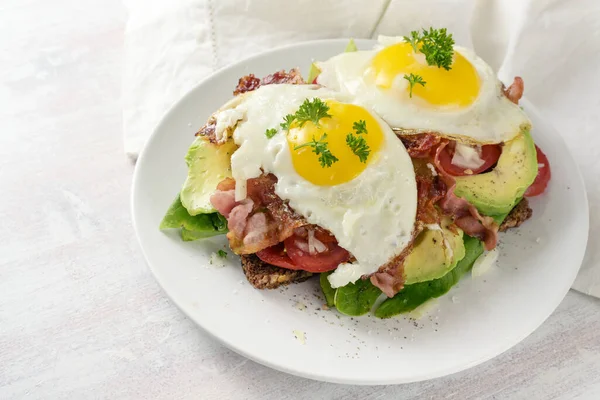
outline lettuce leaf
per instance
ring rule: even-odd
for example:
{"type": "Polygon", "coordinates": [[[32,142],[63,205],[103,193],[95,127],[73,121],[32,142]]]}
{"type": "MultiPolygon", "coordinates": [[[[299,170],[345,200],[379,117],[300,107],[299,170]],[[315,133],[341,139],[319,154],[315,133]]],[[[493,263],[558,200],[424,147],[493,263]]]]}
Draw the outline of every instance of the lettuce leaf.
{"type": "Polygon", "coordinates": [[[325,297],[327,306],[332,307],[335,305],[334,301],[336,289],[333,289],[327,277],[334,271],[328,271],[330,272],[321,273],[319,277],[320,285],[322,290],[325,297]]]}
{"type": "Polygon", "coordinates": [[[338,311],[346,315],[353,316],[358,316],[363,315],[369,312],[381,294],[381,290],[372,284],[370,279],[360,279],[355,282],[348,284],[335,290],[334,303],[338,311]]]}
{"type": "Polygon", "coordinates": [[[191,241],[227,233],[227,222],[225,218],[217,212],[206,214],[202,214],[191,216],[181,202],[179,194],[167,211],[159,227],[161,230],[168,229],[176,229],[181,228],[181,236],[184,241],[191,241]]]}

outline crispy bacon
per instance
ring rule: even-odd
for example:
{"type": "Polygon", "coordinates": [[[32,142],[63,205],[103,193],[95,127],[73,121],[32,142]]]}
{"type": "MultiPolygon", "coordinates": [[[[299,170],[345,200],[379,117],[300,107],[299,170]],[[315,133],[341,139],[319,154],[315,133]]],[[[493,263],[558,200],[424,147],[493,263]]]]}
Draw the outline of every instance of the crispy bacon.
{"type": "Polygon", "coordinates": [[[291,236],[295,228],[307,225],[306,221],[292,210],[273,190],[277,179],[274,175],[269,174],[247,180],[247,198],[236,203],[234,193],[236,181],[231,178],[227,178],[218,185],[217,191],[211,198],[211,202],[216,209],[227,218],[229,231],[227,235],[232,249],[236,254],[251,254],[277,244],[291,236]]]}
{"type": "Polygon", "coordinates": [[[524,91],[524,80],[520,77],[515,77],[512,84],[508,88],[504,88],[504,85],[502,85],[503,89],[503,92],[508,99],[517,105],[522,96],[524,91]]]}
{"type": "Polygon", "coordinates": [[[417,189],[417,212],[416,221],[423,224],[435,224],[440,222],[441,216],[439,211],[436,207],[437,203],[446,196],[447,189],[445,184],[438,176],[434,177],[432,176],[416,175],[417,189]]]}
{"type": "Polygon", "coordinates": [[[257,78],[254,74],[250,74],[239,79],[238,84],[233,93],[236,96],[240,94],[255,90],[261,86],[273,84],[302,84],[306,83],[303,79],[300,72],[296,67],[288,72],[284,70],[278,71],[272,74],[266,76],[261,79],[257,78]]]}
{"type": "Polygon", "coordinates": [[[255,90],[259,88],[261,84],[261,79],[256,77],[253,73],[240,78],[236,87],[233,92],[234,96],[241,94],[246,92],[255,90]]]}
{"type": "Polygon", "coordinates": [[[438,203],[444,214],[452,217],[455,224],[465,232],[469,236],[475,237],[484,242],[484,247],[488,250],[495,248],[498,240],[498,226],[491,217],[481,215],[478,211],[477,208],[466,200],[455,195],[454,190],[456,183],[455,177],[445,172],[439,160],[439,154],[449,142],[443,142],[436,151],[436,155],[434,161],[441,177],[447,188],[445,195],[438,203]]]}
{"type": "Polygon", "coordinates": [[[404,287],[404,263],[407,256],[409,255],[413,248],[414,239],[416,238],[422,229],[422,225],[419,229],[416,227],[413,233],[412,239],[402,252],[380,267],[378,271],[370,276],[371,283],[382,291],[387,296],[391,298],[404,287]]]}
{"type": "Polygon", "coordinates": [[[407,135],[403,135],[399,134],[398,136],[406,148],[411,158],[429,158],[432,152],[441,141],[441,137],[435,135],[430,133],[423,133],[425,134],[407,135]]]}

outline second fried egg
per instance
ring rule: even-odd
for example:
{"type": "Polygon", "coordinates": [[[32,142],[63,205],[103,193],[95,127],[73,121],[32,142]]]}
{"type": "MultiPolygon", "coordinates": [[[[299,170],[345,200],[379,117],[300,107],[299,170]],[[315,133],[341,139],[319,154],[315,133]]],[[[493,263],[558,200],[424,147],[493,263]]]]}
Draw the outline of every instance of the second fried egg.
{"type": "Polygon", "coordinates": [[[351,96],[356,103],[372,109],[392,127],[406,134],[428,132],[435,132],[444,136],[475,144],[501,143],[512,139],[522,130],[530,128],[530,121],[522,110],[503,95],[502,86],[490,66],[470,50],[455,45],[451,70],[428,65],[423,54],[413,50],[412,46],[401,37],[380,37],[378,49],[343,53],[323,62],[315,63],[321,72],[317,79],[318,84],[351,96]],[[406,77],[411,74],[421,76],[426,85],[415,84],[411,89],[406,77]]]}

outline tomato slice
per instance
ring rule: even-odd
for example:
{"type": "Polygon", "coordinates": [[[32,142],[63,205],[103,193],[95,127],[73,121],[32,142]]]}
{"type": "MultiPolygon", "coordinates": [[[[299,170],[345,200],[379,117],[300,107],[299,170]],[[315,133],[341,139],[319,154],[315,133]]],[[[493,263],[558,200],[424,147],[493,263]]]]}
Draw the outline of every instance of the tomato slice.
{"type": "Polygon", "coordinates": [[[454,155],[454,146],[451,146],[452,143],[444,147],[440,153],[438,161],[445,172],[453,176],[465,176],[478,174],[485,171],[497,163],[502,151],[501,146],[497,145],[486,145],[482,146],[481,157],[484,162],[478,169],[471,169],[472,173],[466,173],[467,169],[462,168],[451,163],[454,155]]]}
{"type": "Polygon", "coordinates": [[[284,243],[282,242],[274,246],[269,247],[258,252],[256,254],[261,260],[269,264],[277,266],[283,268],[295,270],[300,269],[294,264],[285,251],[284,243]]]}
{"type": "Polygon", "coordinates": [[[534,181],[530,187],[526,190],[524,196],[529,197],[536,196],[542,194],[545,190],[551,177],[551,171],[549,162],[546,156],[536,144],[536,150],[538,166],[538,173],[534,181]]]}
{"type": "Polygon", "coordinates": [[[305,230],[293,235],[281,243],[255,253],[263,261],[276,266],[288,269],[297,270],[303,270],[316,273],[325,272],[335,269],[341,263],[349,260],[349,253],[338,245],[334,237],[327,233],[320,231],[315,231],[315,237],[327,248],[320,252],[312,254],[308,251],[308,236],[305,230]]]}
{"type": "Polygon", "coordinates": [[[311,254],[308,250],[308,236],[304,237],[296,234],[285,240],[285,247],[287,254],[291,260],[303,270],[314,272],[325,272],[337,268],[339,264],[349,260],[349,253],[338,245],[334,237],[325,232],[315,231],[315,238],[321,242],[326,248],[325,250],[311,254]]]}

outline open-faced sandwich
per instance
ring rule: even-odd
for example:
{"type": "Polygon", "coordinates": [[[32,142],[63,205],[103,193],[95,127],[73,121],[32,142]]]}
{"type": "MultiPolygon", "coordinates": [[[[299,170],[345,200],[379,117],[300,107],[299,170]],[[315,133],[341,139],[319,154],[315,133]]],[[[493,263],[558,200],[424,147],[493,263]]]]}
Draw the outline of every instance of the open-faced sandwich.
{"type": "Polygon", "coordinates": [[[241,77],[232,99],[213,114],[199,132],[186,157],[188,176],[180,193],[161,224],[161,229],[180,228],[183,240],[194,240],[226,233],[231,250],[240,257],[245,276],[259,290],[305,280],[318,273],[328,305],[348,315],[361,315],[370,311],[380,296],[387,296],[374,313],[383,318],[412,310],[428,300],[444,294],[471,268],[478,257],[493,257],[499,231],[518,226],[533,214],[524,196],[542,194],[550,177],[549,163],[530,137],[531,122],[517,104],[523,92],[523,82],[519,77],[506,89],[486,63],[469,50],[457,47],[445,29],[429,29],[401,38],[380,37],[376,50],[358,51],[351,42],[345,52],[326,61],[313,63],[307,84],[297,70],[281,71],[261,79],[252,75],[241,77]]]}

